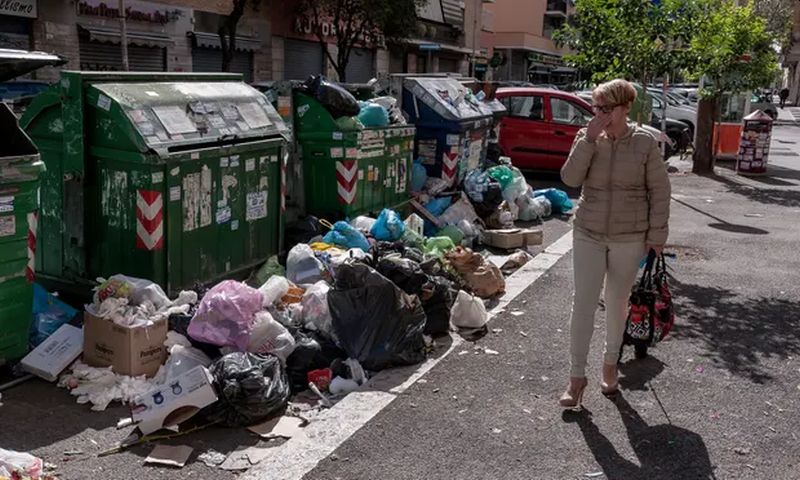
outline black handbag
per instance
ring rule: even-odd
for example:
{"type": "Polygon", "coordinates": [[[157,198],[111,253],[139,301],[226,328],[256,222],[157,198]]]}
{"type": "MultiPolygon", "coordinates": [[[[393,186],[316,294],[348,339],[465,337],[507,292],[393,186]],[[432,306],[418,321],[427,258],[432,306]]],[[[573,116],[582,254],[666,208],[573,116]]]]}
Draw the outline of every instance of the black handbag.
{"type": "Polygon", "coordinates": [[[658,341],[656,333],[657,318],[656,301],[658,294],[653,270],[664,256],[657,257],[655,251],[651,250],[648,255],[646,263],[641,276],[634,286],[631,293],[624,335],[619,357],[621,359],[623,351],[625,345],[633,345],[636,353],[636,358],[646,358],[648,347],[658,341]]]}

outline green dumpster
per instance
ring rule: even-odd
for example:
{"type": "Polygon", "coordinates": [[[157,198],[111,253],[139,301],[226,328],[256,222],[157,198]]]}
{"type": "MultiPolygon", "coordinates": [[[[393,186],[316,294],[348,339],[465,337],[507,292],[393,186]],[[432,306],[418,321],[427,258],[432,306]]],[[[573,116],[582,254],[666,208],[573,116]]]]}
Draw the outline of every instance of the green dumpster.
{"type": "Polygon", "coordinates": [[[261,93],[242,82],[240,75],[212,74],[63,72],[60,83],[34,100],[21,122],[40,150],[47,169],[42,181],[42,210],[37,252],[38,278],[61,287],[85,292],[95,279],[118,273],[151,279],[171,293],[200,284],[206,284],[228,277],[242,276],[278,251],[282,231],[283,181],[285,173],[286,126],[261,93]]]}
{"type": "Polygon", "coordinates": [[[19,127],[15,116],[5,104],[0,103],[0,124],[4,137],[0,151],[0,364],[23,357],[28,349],[28,337],[32,318],[34,254],[37,219],[39,204],[39,178],[44,168],[38,152],[29,138],[19,127]]]}
{"type": "Polygon", "coordinates": [[[335,120],[319,101],[304,93],[295,90],[293,94],[294,133],[303,167],[306,212],[317,216],[333,218],[350,217],[371,213],[375,214],[384,208],[401,209],[408,203],[415,127],[406,125],[397,125],[373,128],[362,128],[358,122],[345,117],[335,120]]]}

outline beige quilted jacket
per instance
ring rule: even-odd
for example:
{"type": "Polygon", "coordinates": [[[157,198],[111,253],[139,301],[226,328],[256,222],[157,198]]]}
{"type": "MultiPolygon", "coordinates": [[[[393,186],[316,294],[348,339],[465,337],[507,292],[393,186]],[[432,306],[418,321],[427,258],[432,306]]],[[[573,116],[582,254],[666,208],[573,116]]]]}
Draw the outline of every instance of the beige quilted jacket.
{"type": "Polygon", "coordinates": [[[627,134],[613,141],[602,133],[594,142],[587,141],[585,128],[581,130],[576,137],[567,161],[560,171],[563,182],[572,187],[583,187],[574,222],[574,226],[599,241],[617,242],[642,241],[654,245],[665,245],[668,235],[668,223],[670,211],[670,183],[657,141],[649,132],[631,124],[627,134]]]}

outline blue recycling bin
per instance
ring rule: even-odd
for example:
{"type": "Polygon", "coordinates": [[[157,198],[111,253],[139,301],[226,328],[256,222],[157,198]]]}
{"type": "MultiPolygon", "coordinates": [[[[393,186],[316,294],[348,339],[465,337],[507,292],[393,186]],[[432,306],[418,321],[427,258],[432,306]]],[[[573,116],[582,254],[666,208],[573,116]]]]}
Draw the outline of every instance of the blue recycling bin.
{"type": "Polygon", "coordinates": [[[415,158],[419,158],[426,169],[429,177],[442,178],[452,186],[460,183],[468,171],[480,167],[485,158],[489,135],[493,120],[493,113],[487,105],[476,98],[467,87],[461,84],[457,79],[449,77],[405,77],[403,81],[402,94],[402,109],[409,121],[417,127],[414,152],[415,158]]]}

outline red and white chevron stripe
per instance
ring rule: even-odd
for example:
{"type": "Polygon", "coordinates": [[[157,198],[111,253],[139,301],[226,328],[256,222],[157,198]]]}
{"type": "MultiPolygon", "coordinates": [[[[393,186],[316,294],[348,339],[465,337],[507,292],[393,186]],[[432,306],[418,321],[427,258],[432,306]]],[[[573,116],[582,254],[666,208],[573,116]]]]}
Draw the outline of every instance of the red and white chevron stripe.
{"type": "Polygon", "coordinates": [[[287,183],[288,156],[284,154],[281,164],[281,170],[280,193],[281,197],[280,204],[281,213],[285,213],[286,209],[287,183]]]}
{"type": "Polygon", "coordinates": [[[163,200],[161,192],[157,191],[141,190],[137,190],[137,197],[136,207],[137,229],[136,248],[150,251],[155,250],[161,250],[163,246],[163,200]]]}
{"type": "Polygon", "coordinates": [[[27,215],[28,228],[27,243],[27,250],[28,262],[26,268],[26,277],[29,282],[33,282],[35,277],[35,255],[37,238],[38,216],[38,212],[32,212],[27,215]]]}
{"type": "Polygon", "coordinates": [[[441,179],[448,181],[451,186],[457,174],[458,164],[458,152],[445,152],[443,155],[442,174],[441,179]]]}
{"type": "Polygon", "coordinates": [[[348,205],[352,204],[356,194],[358,177],[357,173],[357,161],[353,160],[347,160],[336,162],[337,178],[337,186],[339,202],[348,205]]]}

